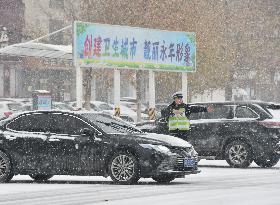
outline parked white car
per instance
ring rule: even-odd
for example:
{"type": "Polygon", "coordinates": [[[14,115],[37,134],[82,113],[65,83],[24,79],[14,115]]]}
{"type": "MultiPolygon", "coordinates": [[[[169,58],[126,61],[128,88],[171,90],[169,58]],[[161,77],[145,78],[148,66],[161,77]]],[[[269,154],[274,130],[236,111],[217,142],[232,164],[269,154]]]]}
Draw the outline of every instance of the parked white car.
{"type": "MultiPolygon", "coordinates": [[[[131,109],[136,112],[137,112],[137,102],[136,98],[130,97],[122,97],[120,101],[121,105],[125,106],[131,109]]],[[[141,112],[144,113],[147,108],[142,102],[141,105],[141,112]]]]}
{"type": "MultiPolygon", "coordinates": [[[[137,112],[136,112],[130,108],[121,104],[120,107],[120,111],[121,115],[125,115],[131,117],[136,124],[137,120],[137,112]]],[[[147,114],[141,113],[141,118],[144,122],[145,121],[149,120],[149,116],[147,114]]],[[[114,105],[111,104],[111,105],[114,109],[114,105]]],[[[125,120],[123,116],[122,119],[124,119],[125,120]]],[[[114,112],[111,113],[114,114],[114,112]]]]}
{"type": "Polygon", "coordinates": [[[74,109],[71,105],[69,105],[63,102],[52,102],[52,109],[55,110],[66,110],[75,111],[75,107],[74,109]]]}
{"type": "Polygon", "coordinates": [[[13,101],[5,100],[0,100],[0,120],[4,119],[17,112],[19,112],[23,110],[22,105],[19,103],[13,101]]]}
{"type": "MultiPolygon", "coordinates": [[[[53,101],[52,104],[52,110],[64,110],[75,111],[75,108],[74,108],[70,105],[63,102],[57,102],[53,101]]],[[[31,111],[32,109],[32,103],[24,103],[26,104],[22,104],[24,112],[25,111],[31,111]]]]}
{"type": "MultiPolygon", "coordinates": [[[[92,101],[91,100],[90,105],[91,110],[99,112],[108,113],[106,114],[114,115],[114,105],[106,103],[107,102],[97,101],[92,101]]],[[[131,109],[125,106],[121,105],[120,106],[120,111],[121,113],[120,118],[126,121],[136,123],[137,121],[137,113],[131,109]]],[[[141,114],[142,121],[143,120],[149,120],[149,118],[147,114],[141,114]]],[[[73,102],[69,104],[72,105],[70,106],[76,107],[76,102],[73,102]]]]}

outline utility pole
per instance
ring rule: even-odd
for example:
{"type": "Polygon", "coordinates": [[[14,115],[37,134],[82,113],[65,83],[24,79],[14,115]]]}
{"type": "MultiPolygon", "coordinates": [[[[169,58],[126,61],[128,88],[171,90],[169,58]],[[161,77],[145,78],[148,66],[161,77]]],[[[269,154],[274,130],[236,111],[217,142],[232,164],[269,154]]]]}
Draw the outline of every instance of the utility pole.
{"type": "Polygon", "coordinates": [[[85,87],[84,92],[85,90],[84,96],[85,104],[84,106],[86,110],[90,110],[90,106],[91,94],[91,89],[92,73],[92,68],[89,68],[85,69],[84,86],[85,87]]]}
{"type": "Polygon", "coordinates": [[[143,94],[142,96],[141,90],[142,86],[140,85],[142,85],[143,71],[141,70],[136,70],[136,93],[137,109],[137,122],[141,122],[141,101],[143,94]]]}
{"type": "Polygon", "coordinates": [[[156,115],[155,106],[155,80],[154,71],[150,70],[149,71],[149,119],[151,120],[155,120],[156,115]]]}
{"type": "MultiPolygon", "coordinates": [[[[226,65],[229,72],[229,81],[226,86],[225,89],[225,100],[228,101],[232,100],[232,94],[233,96],[232,89],[233,91],[234,73],[234,67],[227,62],[229,56],[228,51],[228,46],[229,31],[228,26],[226,26],[224,33],[224,45],[223,49],[224,53],[224,59],[226,59],[225,65],[226,65]]],[[[224,7],[224,11],[225,25],[230,25],[229,24],[229,20],[228,15],[229,15],[228,2],[229,1],[225,0],[224,7]]]]}

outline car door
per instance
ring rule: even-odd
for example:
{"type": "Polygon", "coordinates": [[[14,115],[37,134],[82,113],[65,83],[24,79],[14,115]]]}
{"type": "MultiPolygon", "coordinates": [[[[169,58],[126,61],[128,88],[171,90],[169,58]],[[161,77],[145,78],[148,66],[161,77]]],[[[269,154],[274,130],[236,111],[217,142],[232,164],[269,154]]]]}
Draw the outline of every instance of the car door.
{"type": "Polygon", "coordinates": [[[98,142],[95,141],[93,137],[87,136],[83,136],[81,132],[82,129],[87,128],[93,131],[92,133],[94,134],[94,129],[89,124],[77,117],[72,115],[60,113],[52,113],[52,122],[51,135],[49,139],[49,151],[53,166],[60,174],[83,174],[92,173],[97,171],[101,169],[101,165],[98,159],[100,159],[99,152],[101,148],[98,142]]]}
{"type": "Polygon", "coordinates": [[[22,170],[47,169],[48,167],[48,163],[46,145],[46,141],[48,137],[49,129],[49,123],[46,119],[47,114],[39,113],[28,114],[22,115],[16,118],[7,124],[5,132],[4,130],[4,135],[8,143],[9,149],[12,150],[13,156],[16,161],[18,168],[22,170]]]}
{"type": "Polygon", "coordinates": [[[245,138],[258,131],[256,124],[258,123],[257,119],[260,117],[258,113],[256,112],[250,107],[246,105],[237,105],[235,108],[234,112],[234,116],[233,120],[234,126],[231,127],[231,131],[232,135],[240,136],[245,137],[245,138]]]}
{"type": "Polygon", "coordinates": [[[228,105],[220,104],[213,104],[214,110],[213,112],[204,112],[193,114],[190,117],[191,120],[190,141],[194,146],[199,155],[204,156],[216,156],[220,149],[220,145],[223,137],[223,133],[226,132],[227,127],[229,126],[228,123],[231,123],[232,113],[232,106],[228,105]]]}
{"type": "Polygon", "coordinates": [[[71,136],[72,130],[74,127],[73,123],[69,117],[69,116],[59,112],[55,113],[51,113],[50,118],[51,123],[50,136],[48,140],[48,151],[50,160],[53,170],[59,174],[69,174],[74,173],[78,171],[78,154],[76,150],[75,143],[75,137],[71,136]]]}

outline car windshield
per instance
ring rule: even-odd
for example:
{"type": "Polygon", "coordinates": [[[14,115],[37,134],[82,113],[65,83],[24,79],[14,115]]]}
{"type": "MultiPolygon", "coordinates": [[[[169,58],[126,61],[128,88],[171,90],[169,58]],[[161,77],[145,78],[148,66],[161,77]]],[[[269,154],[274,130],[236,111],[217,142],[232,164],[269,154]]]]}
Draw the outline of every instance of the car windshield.
{"type": "Polygon", "coordinates": [[[105,104],[100,104],[99,107],[100,110],[113,110],[113,107],[109,106],[111,105],[105,104]]]}
{"type": "Polygon", "coordinates": [[[55,109],[64,110],[73,110],[73,108],[69,105],[61,103],[62,104],[53,104],[53,108],[55,109]]]}
{"type": "Polygon", "coordinates": [[[110,134],[115,134],[134,133],[139,133],[143,132],[139,130],[131,125],[120,120],[114,118],[108,115],[97,114],[91,113],[85,113],[80,115],[86,118],[90,121],[92,122],[105,132],[105,133],[110,134]]]}
{"type": "Polygon", "coordinates": [[[7,105],[10,111],[11,110],[15,111],[22,110],[23,110],[22,106],[20,105],[22,104],[14,103],[11,103],[7,104],[7,105]]]}

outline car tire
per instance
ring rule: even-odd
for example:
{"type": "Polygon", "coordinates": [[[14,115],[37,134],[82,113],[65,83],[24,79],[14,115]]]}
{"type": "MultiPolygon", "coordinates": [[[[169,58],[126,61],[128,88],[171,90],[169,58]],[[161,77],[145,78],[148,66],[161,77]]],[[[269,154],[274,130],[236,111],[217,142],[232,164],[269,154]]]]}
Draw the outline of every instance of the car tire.
{"type": "Polygon", "coordinates": [[[140,178],[140,170],[139,163],[135,156],[132,154],[128,152],[124,151],[121,151],[114,154],[109,162],[109,166],[108,168],[111,179],[115,182],[123,184],[132,184],[137,182],[140,178]]]}
{"type": "Polygon", "coordinates": [[[0,183],[2,183],[9,182],[13,177],[14,176],[12,168],[12,164],[10,159],[4,152],[0,151],[0,183]]]}
{"type": "Polygon", "coordinates": [[[276,156],[274,155],[266,159],[264,158],[259,158],[254,160],[255,163],[259,166],[265,168],[272,167],[276,165],[279,161],[280,157],[279,159],[279,156],[276,156]]]}
{"type": "Polygon", "coordinates": [[[53,175],[41,174],[33,174],[29,175],[33,180],[38,181],[46,181],[53,177],[53,175]]]}
{"type": "Polygon", "coordinates": [[[242,141],[238,140],[230,143],[225,147],[225,158],[228,164],[232,167],[240,168],[244,168],[249,167],[253,160],[253,154],[251,149],[249,145],[242,141]]]}
{"type": "Polygon", "coordinates": [[[173,176],[159,175],[161,176],[156,176],[152,177],[153,180],[159,183],[169,183],[175,179],[177,177],[173,176]]]}

